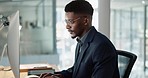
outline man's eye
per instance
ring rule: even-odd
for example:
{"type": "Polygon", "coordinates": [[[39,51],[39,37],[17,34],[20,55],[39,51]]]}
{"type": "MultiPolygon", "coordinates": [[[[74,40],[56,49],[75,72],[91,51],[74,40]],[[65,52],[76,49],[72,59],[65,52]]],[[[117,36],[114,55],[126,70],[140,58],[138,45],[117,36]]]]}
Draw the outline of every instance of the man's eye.
{"type": "Polygon", "coordinates": [[[73,22],[75,21],[70,21],[71,24],[75,23],[73,22]]]}

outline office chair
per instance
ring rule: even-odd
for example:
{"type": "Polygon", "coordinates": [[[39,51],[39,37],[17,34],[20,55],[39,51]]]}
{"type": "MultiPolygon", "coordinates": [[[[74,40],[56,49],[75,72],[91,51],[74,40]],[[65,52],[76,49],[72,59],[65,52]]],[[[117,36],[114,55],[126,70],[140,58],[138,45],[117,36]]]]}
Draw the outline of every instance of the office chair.
{"type": "Polygon", "coordinates": [[[117,49],[118,57],[118,65],[120,76],[120,78],[129,78],[129,76],[130,74],[134,64],[137,58],[138,57],[134,54],[126,51],[118,50],[117,49]]]}

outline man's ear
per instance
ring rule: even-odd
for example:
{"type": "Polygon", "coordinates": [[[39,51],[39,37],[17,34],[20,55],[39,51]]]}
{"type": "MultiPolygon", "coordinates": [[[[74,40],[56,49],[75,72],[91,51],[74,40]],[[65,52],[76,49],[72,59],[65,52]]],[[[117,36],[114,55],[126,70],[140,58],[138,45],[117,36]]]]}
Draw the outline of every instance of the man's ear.
{"type": "Polygon", "coordinates": [[[84,18],[84,25],[87,25],[89,20],[87,19],[89,18],[84,18]]]}

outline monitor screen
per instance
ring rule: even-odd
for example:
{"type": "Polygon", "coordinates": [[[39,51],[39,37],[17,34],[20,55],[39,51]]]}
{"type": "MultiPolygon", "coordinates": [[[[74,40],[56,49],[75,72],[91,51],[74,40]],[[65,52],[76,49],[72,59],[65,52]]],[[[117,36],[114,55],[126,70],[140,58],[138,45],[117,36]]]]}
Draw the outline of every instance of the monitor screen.
{"type": "Polygon", "coordinates": [[[19,78],[19,40],[20,42],[19,34],[20,30],[19,32],[19,25],[20,27],[19,20],[19,11],[18,11],[14,13],[9,16],[8,15],[9,24],[7,38],[7,46],[8,44],[7,51],[8,57],[10,64],[12,70],[15,77],[15,78],[19,78]]]}

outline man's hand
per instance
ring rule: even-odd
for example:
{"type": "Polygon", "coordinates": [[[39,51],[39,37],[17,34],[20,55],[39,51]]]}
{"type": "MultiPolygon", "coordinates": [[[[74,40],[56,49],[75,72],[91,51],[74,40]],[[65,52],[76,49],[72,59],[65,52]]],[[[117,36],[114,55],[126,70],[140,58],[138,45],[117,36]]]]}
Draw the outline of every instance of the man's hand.
{"type": "Polygon", "coordinates": [[[48,73],[44,73],[42,74],[41,74],[39,78],[53,78],[51,76],[54,74],[48,73]]]}
{"type": "Polygon", "coordinates": [[[60,74],[55,74],[47,73],[43,73],[45,74],[41,74],[39,78],[65,78],[60,74]]]}

